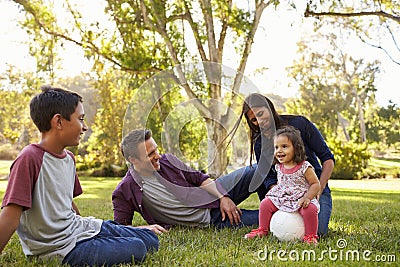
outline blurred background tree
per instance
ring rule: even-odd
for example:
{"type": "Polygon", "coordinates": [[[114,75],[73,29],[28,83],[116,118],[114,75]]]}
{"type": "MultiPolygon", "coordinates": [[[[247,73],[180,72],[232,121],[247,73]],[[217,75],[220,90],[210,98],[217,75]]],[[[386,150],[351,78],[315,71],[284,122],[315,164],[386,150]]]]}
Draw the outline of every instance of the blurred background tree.
{"type": "MultiPolygon", "coordinates": [[[[265,9],[273,9],[283,5],[296,9],[295,1],[249,1],[242,3],[235,1],[124,1],[110,0],[106,1],[103,17],[89,21],[82,14],[76,1],[27,0],[15,0],[25,18],[20,24],[29,35],[30,55],[35,58],[37,72],[23,72],[11,66],[1,75],[0,100],[0,135],[2,157],[13,146],[15,152],[28,143],[38,139],[35,128],[29,119],[28,103],[32,95],[38,92],[40,85],[50,83],[71,89],[83,95],[90,130],[80,148],[74,148],[81,169],[96,170],[98,175],[112,175],[125,166],[119,147],[125,122],[133,123],[140,118],[126,118],[127,107],[134,102],[138,110],[145,103],[156,103],[145,123],[153,130],[162,152],[178,153],[191,165],[217,176],[225,172],[228,164],[246,164],[248,149],[244,128],[228,150],[220,150],[225,146],[219,146],[229,129],[224,129],[234,114],[228,111],[240,112],[242,97],[249,93],[240,89],[256,31],[265,9]],[[238,59],[232,83],[226,88],[221,81],[207,85],[183,83],[164,96],[157,86],[143,94],[141,86],[155,74],[172,67],[193,62],[213,62],[222,65],[232,47],[236,52],[238,59]],[[82,50],[85,56],[92,64],[92,72],[75,77],[62,77],[57,74],[61,63],[59,52],[66,43],[73,43],[82,50]],[[211,105],[207,99],[215,99],[225,106],[211,105]]],[[[306,19],[314,19],[316,36],[298,42],[299,57],[287,71],[299,90],[297,98],[288,99],[275,95],[269,95],[281,113],[298,113],[309,117],[320,129],[339,158],[350,149],[360,152],[357,159],[351,159],[359,168],[351,172],[355,177],[359,177],[370,156],[382,151],[399,150],[399,107],[392,103],[386,107],[378,107],[375,97],[377,76],[380,70],[380,61],[369,62],[342,51],[342,40],[355,34],[366,43],[385,52],[394,63],[399,62],[396,58],[398,49],[383,47],[380,40],[392,38],[393,47],[397,47],[397,37],[400,5],[398,1],[321,1],[308,1],[304,14],[306,19]],[[342,29],[340,36],[332,32],[332,26],[342,29]],[[326,41],[324,45],[314,46],[322,40],[326,41]]],[[[345,164],[337,163],[338,175],[345,164]]],[[[182,78],[178,70],[176,79],[182,78]]]]}

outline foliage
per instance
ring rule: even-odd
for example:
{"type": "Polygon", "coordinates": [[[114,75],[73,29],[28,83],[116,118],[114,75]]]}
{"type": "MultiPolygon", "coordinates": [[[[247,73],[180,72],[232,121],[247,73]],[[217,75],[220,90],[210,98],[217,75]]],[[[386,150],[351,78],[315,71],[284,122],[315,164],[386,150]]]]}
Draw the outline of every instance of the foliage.
{"type": "Polygon", "coordinates": [[[206,170],[208,166],[207,155],[207,137],[206,135],[207,131],[204,120],[201,116],[194,116],[193,115],[194,119],[188,120],[183,126],[179,134],[179,140],[180,146],[182,153],[183,158],[187,162],[191,162],[192,167],[198,170],[206,170]]]}
{"type": "Polygon", "coordinates": [[[365,124],[373,119],[373,115],[376,108],[375,92],[376,92],[375,84],[376,76],[379,71],[379,62],[366,62],[362,59],[356,59],[342,53],[337,45],[338,41],[335,35],[330,34],[327,36],[321,36],[317,35],[313,38],[326,39],[326,44],[319,49],[312,47],[312,38],[299,44],[299,51],[302,55],[289,69],[290,75],[299,85],[299,89],[300,97],[293,100],[286,105],[288,112],[296,113],[306,115],[312,122],[318,122],[318,126],[324,136],[343,137],[350,141],[350,140],[362,143],[366,141],[366,133],[365,124]]]}
{"type": "MultiPolygon", "coordinates": [[[[29,52],[36,60],[36,69],[39,77],[51,84],[54,83],[56,76],[55,72],[60,59],[58,56],[57,48],[57,44],[59,37],[48,33],[37,22],[36,18],[27,14],[26,19],[20,23],[29,35],[29,52]]],[[[46,4],[43,0],[38,0],[33,3],[30,6],[41,18],[42,23],[49,25],[48,31],[54,32],[57,31],[56,17],[52,11],[54,7],[52,2],[46,4]]]]}
{"type": "Polygon", "coordinates": [[[89,137],[87,151],[89,152],[85,156],[85,163],[91,167],[108,166],[112,164],[121,166],[124,165],[124,160],[120,152],[119,145],[122,139],[122,129],[124,121],[125,109],[132,97],[136,86],[137,86],[131,76],[109,68],[101,77],[99,77],[94,87],[97,88],[99,107],[95,116],[94,124],[92,127],[92,133],[89,137]]]}
{"type": "Polygon", "coordinates": [[[385,158],[375,156],[369,160],[368,165],[368,167],[363,170],[362,174],[362,178],[372,179],[377,178],[400,178],[400,159],[399,157],[395,157],[389,158],[390,154],[389,155],[385,155],[385,158]]]}
{"type": "Polygon", "coordinates": [[[14,160],[17,156],[19,152],[19,150],[18,150],[10,144],[0,144],[0,160],[14,160]]]}
{"type": "Polygon", "coordinates": [[[327,142],[328,145],[334,155],[335,159],[335,166],[331,178],[334,179],[360,179],[364,168],[366,167],[367,162],[372,156],[370,152],[368,152],[368,146],[364,143],[365,144],[360,144],[353,142],[343,142],[342,140],[330,138],[327,142]]]}
{"type": "MultiPolygon", "coordinates": [[[[167,233],[160,235],[160,247],[159,251],[148,256],[141,266],[261,266],[350,266],[376,266],[384,264],[395,265],[399,259],[399,245],[398,241],[400,224],[398,218],[400,214],[399,204],[400,200],[399,180],[387,181],[383,180],[343,181],[334,181],[330,184],[334,206],[330,223],[330,232],[322,238],[317,246],[311,246],[298,242],[280,242],[271,236],[264,239],[246,240],[242,237],[250,228],[216,230],[212,228],[205,229],[180,227],[174,228],[167,233]],[[316,255],[316,259],[302,260],[302,252],[313,251],[316,255]],[[369,261],[364,259],[361,254],[366,251],[370,251],[369,261]],[[280,256],[287,258],[280,260],[277,253],[280,249],[285,254],[280,256]],[[340,248],[340,242],[345,242],[346,247],[340,248]],[[265,257],[268,252],[272,255],[271,259],[265,257]],[[359,259],[351,257],[359,255],[359,259]],[[295,260],[298,254],[300,260],[295,260]],[[337,186],[335,182],[342,182],[337,186]]],[[[112,219],[112,207],[110,199],[110,195],[120,179],[110,178],[103,178],[81,177],[84,194],[74,200],[84,216],[94,216],[101,219],[112,219]]],[[[23,254],[18,237],[15,233],[11,240],[5,248],[0,258],[0,265],[5,267],[18,266],[27,266],[34,267],[44,266],[55,267],[60,265],[54,262],[41,263],[36,260],[28,260],[23,254]]],[[[240,208],[255,209],[259,208],[259,201],[255,193],[242,204],[240,208]]],[[[134,220],[134,225],[144,225],[144,220],[135,213],[134,220]]],[[[0,181],[0,198],[4,193],[6,181],[0,181]]],[[[128,267],[132,265],[119,265],[128,267]]]]}
{"type": "MultiPolygon", "coordinates": [[[[222,65],[225,48],[229,46],[236,48],[240,57],[234,82],[229,89],[238,93],[259,21],[263,12],[266,7],[279,5],[279,1],[256,1],[254,5],[238,5],[232,1],[128,1],[110,0],[106,1],[105,16],[112,27],[102,28],[99,22],[89,22],[85,21],[77,6],[68,1],[63,5],[67,12],[66,16],[73,24],[71,28],[62,27],[51,9],[51,4],[47,9],[46,0],[39,1],[13,0],[21,5],[26,13],[30,23],[27,28],[31,28],[32,24],[61,43],[65,41],[73,42],[84,50],[86,56],[94,61],[94,69],[99,77],[107,73],[107,68],[113,67],[131,74],[143,81],[158,71],[190,62],[210,62],[222,65]]],[[[221,125],[225,119],[229,117],[229,106],[225,111],[217,107],[204,105],[201,101],[197,101],[195,105],[207,125],[208,138],[214,142],[208,142],[208,153],[215,156],[212,166],[212,171],[219,175],[226,168],[227,159],[222,152],[222,146],[214,146],[210,144],[219,144],[227,134],[221,125]]],[[[223,75],[218,68],[207,74],[208,78],[216,75],[220,81],[209,80],[209,85],[202,87],[197,87],[184,82],[182,86],[186,94],[191,98],[199,99],[205,96],[218,101],[222,100],[221,84],[223,75]]],[[[104,128],[97,124],[98,145],[101,149],[104,144],[102,136],[111,136],[111,131],[120,130],[122,127],[104,128]]],[[[116,160],[115,155],[109,155],[109,149],[105,147],[106,156],[111,156],[111,160],[116,160]]],[[[178,69],[176,76],[181,78],[183,73],[178,69]]],[[[38,37],[39,31],[32,31],[33,36],[38,37]]],[[[119,110],[111,110],[119,118],[119,110]]],[[[108,102],[106,95],[102,103],[108,102]]],[[[44,39],[40,39],[38,43],[43,43],[44,39]]],[[[102,106],[101,115],[105,112],[102,106]]],[[[115,88],[119,86],[115,84],[111,86],[115,88]]],[[[102,92],[99,97],[104,97],[102,92]]]]}
{"type": "Polygon", "coordinates": [[[316,0],[308,2],[304,15],[307,17],[314,17],[315,28],[320,29],[325,25],[332,27],[339,27],[343,29],[349,29],[356,34],[359,39],[365,43],[385,53],[393,63],[400,65],[399,50],[400,52],[399,41],[399,37],[397,33],[400,29],[400,18],[399,14],[400,6],[400,1],[396,0],[370,0],[348,1],[326,0],[316,0]]]}
{"type": "Polygon", "coordinates": [[[369,121],[366,126],[368,130],[367,135],[368,139],[373,142],[380,143],[382,147],[389,146],[387,147],[394,146],[400,139],[400,109],[397,105],[392,103],[385,107],[380,107],[377,113],[373,114],[373,120],[369,121]]]}
{"type": "MultiPolygon", "coordinates": [[[[175,91],[157,103],[148,119],[147,126],[153,130],[158,142],[166,146],[165,151],[180,151],[191,162],[201,167],[210,165],[203,163],[203,150],[207,144],[207,153],[218,155],[216,171],[221,171],[229,156],[237,152],[217,150],[225,146],[212,146],[221,143],[226,134],[225,121],[229,121],[229,109],[234,109],[237,102],[242,78],[260,18],[267,7],[276,7],[284,1],[256,1],[244,4],[239,1],[132,1],[108,0],[100,3],[105,4],[104,17],[89,21],[79,6],[81,2],[73,0],[62,1],[40,0],[36,1],[14,0],[20,7],[26,19],[20,23],[30,36],[30,54],[36,58],[37,72],[15,87],[31,90],[21,90],[14,94],[8,91],[1,95],[0,102],[0,130],[9,142],[23,145],[35,139],[35,129],[25,114],[17,114],[26,107],[29,97],[44,81],[54,83],[61,82],[57,77],[58,53],[66,42],[76,43],[93,63],[93,79],[99,81],[89,85],[98,92],[89,91],[85,108],[91,128],[80,148],[74,148],[74,152],[83,156],[77,158],[82,169],[99,168],[109,170],[114,165],[124,165],[118,148],[122,135],[124,110],[140,85],[160,71],[193,61],[213,62],[221,64],[227,50],[233,47],[239,56],[234,82],[226,87],[237,93],[224,100],[222,87],[217,84],[203,85],[183,83],[180,91],[175,91]],[[213,98],[226,104],[225,110],[198,101],[194,106],[198,112],[192,110],[180,115],[173,111],[183,92],[191,99],[213,98]],[[187,122],[181,118],[191,115],[204,117],[187,122]],[[180,138],[179,144],[172,142],[176,136],[180,138]],[[12,106],[5,101],[19,102],[12,106]],[[173,117],[176,121],[163,121],[173,117]],[[205,142],[206,133],[210,142],[205,142]],[[23,121],[23,126],[15,124],[23,121]],[[184,125],[175,125],[183,121],[184,125]]],[[[320,47],[326,50],[311,49],[304,41],[298,52],[304,56],[292,67],[292,77],[301,84],[300,97],[287,105],[287,112],[304,114],[318,125],[324,136],[338,137],[343,135],[349,140],[357,142],[384,140],[386,146],[394,146],[398,138],[398,106],[378,111],[375,101],[375,75],[379,69],[379,62],[367,62],[343,54],[336,48],[330,49],[336,36],[324,36],[329,43],[320,47]]],[[[379,41],[384,31],[397,32],[396,17],[399,6],[398,1],[354,1],[355,7],[344,6],[349,1],[321,1],[309,1],[305,15],[310,16],[326,8],[341,28],[348,27],[356,31],[361,39],[379,41]],[[371,14],[358,14],[368,8],[374,8],[371,14]],[[347,12],[348,17],[333,12],[347,12]]],[[[9,72],[10,85],[15,86],[17,74],[9,72]]],[[[231,149],[244,151],[243,144],[236,144],[231,149]]],[[[151,90],[148,97],[156,97],[158,92],[151,90]]],[[[65,82],[65,87],[74,89],[73,83],[65,82]]],[[[322,29],[318,20],[314,20],[318,30],[322,29]]],[[[295,8],[295,1],[287,1],[295,8]]],[[[372,43],[379,48],[379,42],[372,43]]],[[[220,73],[218,67],[214,73],[220,73]]]]}
{"type": "Polygon", "coordinates": [[[30,119],[29,110],[29,103],[33,95],[37,93],[37,86],[40,81],[32,72],[23,72],[12,66],[8,66],[7,70],[4,73],[0,74],[0,132],[4,141],[0,141],[0,142],[10,143],[15,145],[17,149],[20,149],[33,141],[37,141],[37,130],[36,128],[30,119]]]}

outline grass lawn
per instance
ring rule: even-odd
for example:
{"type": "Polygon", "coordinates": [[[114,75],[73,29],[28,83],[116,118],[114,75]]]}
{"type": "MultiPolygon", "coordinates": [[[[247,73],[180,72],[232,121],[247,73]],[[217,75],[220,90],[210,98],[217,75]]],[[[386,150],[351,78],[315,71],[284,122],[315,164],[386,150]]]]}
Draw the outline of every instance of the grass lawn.
{"type": "MultiPolygon", "coordinates": [[[[400,260],[400,179],[380,179],[376,180],[360,180],[356,181],[336,180],[330,180],[333,200],[333,211],[330,223],[330,231],[328,235],[322,238],[317,246],[311,246],[298,242],[280,242],[271,236],[263,239],[247,240],[243,239],[243,235],[248,232],[251,228],[216,230],[212,228],[201,229],[181,228],[171,229],[169,233],[160,236],[160,250],[146,259],[142,266],[276,266],[381,266],[386,265],[399,266],[400,260]]],[[[102,219],[112,219],[111,193],[120,179],[114,178],[97,178],[81,177],[81,182],[84,189],[84,194],[75,200],[83,216],[95,216],[102,219]]],[[[4,250],[0,257],[0,266],[44,266],[34,261],[29,263],[24,256],[16,233],[4,250]]],[[[246,208],[258,208],[259,202],[254,193],[241,207],[246,208]]],[[[2,199],[8,181],[0,180],[0,198],[2,199]]],[[[135,214],[135,221],[137,225],[144,224],[143,218],[135,214]]],[[[49,262],[46,266],[58,266],[53,262],[49,262]]]]}

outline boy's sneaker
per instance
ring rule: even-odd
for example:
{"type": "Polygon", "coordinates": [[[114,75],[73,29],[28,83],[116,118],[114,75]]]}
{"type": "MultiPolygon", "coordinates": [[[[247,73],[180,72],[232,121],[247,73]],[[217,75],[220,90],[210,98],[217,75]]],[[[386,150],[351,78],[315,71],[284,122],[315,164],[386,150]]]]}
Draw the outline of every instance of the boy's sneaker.
{"type": "Polygon", "coordinates": [[[255,229],[254,229],[249,233],[244,236],[244,238],[248,239],[252,239],[256,237],[263,237],[268,235],[268,230],[263,229],[259,228],[255,229]]]}
{"type": "Polygon", "coordinates": [[[305,235],[303,238],[303,242],[304,242],[308,244],[318,244],[318,235],[314,235],[310,234],[312,235],[305,235]]]}

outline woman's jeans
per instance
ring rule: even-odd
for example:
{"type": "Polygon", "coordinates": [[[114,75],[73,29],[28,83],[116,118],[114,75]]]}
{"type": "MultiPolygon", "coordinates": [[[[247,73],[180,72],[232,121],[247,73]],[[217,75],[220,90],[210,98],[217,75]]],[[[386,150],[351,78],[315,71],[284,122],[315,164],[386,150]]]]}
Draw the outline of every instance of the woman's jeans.
{"type": "Polygon", "coordinates": [[[330,220],[332,209],[332,202],[331,191],[328,185],[327,184],[321,195],[319,199],[320,207],[320,211],[318,215],[318,235],[324,235],[328,233],[328,225],[330,220]]]}
{"type": "Polygon", "coordinates": [[[72,266],[91,266],[95,265],[100,266],[110,266],[122,263],[129,264],[135,262],[141,262],[145,259],[147,252],[155,251],[158,250],[159,243],[158,238],[153,232],[147,229],[121,225],[113,221],[104,221],[101,227],[101,231],[95,236],[91,238],[77,242],[75,247],[63,260],[62,264],[68,264],[72,266]]]}

